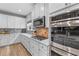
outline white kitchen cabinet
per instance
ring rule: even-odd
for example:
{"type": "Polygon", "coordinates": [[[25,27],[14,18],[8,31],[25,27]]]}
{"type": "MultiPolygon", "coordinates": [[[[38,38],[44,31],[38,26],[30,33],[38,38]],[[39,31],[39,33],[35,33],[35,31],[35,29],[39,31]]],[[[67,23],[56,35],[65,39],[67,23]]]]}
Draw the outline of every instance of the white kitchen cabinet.
{"type": "Polygon", "coordinates": [[[30,49],[30,39],[24,35],[21,35],[17,38],[20,38],[18,39],[22,41],[21,42],[28,51],[31,52],[30,49]]]}
{"type": "Polygon", "coordinates": [[[30,40],[30,46],[31,54],[34,55],[34,41],[32,40],[30,40]]]}
{"type": "Polygon", "coordinates": [[[8,28],[26,28],[25,23],[25,19],[23,18],[12,16],[8,16],[8,28]]]}
{"type": "Polygon", "coordinates": [[[12,16],[1,14],[0,15],[0,28],[26,28],[25,21],[25,19],[23,18],[12,16]]]}
{"type": "Polygon", "coordinates": [[[35,19],[40,17],[39,10],[40,12],[40,4],[36,4],[35,7],[35,19]]]}
{"type": "Polygon", "coordinates": [[[21,39],[24,46],[28,51],[29,49],[29,40],[26,36],[22,35],[23,38],[21,39]]]}
{"type": "Polygon", "coordinates": [[[34,40],[31,40],[30,48],[31,50],[31,54],[34,56],[47,56],[48,55],[48,51],[47,46],[44,45],[34,40]]]}
{"type": "Polygon", "coordinates": [[[8,16],[3,14],[0,14],[0,28],[7,28],[8,24],[7,25],[8,16]]]}
{"type": "Polygon", "coordinates": [[[8,28],[15,28],[15,18],[12,16],[8,16],[8,28]]]}
{"type": "Polygon", "coordinates": [[[36,4],[33,9],[32,12],[32,19],[35,19],[40,17],[40,11],[39,13],[40,9],[40,4],[36,4]]]}
{"type": "Polygon", "coordinates": [[[31,51],[30,48],[30,41],[28,37],[24,39],[27,40],[25,42],[26,46],[25,46],[28,51],[30,52],[31,51]]]}
{"type": "Polygon", "coordinates": [[[48,56],[49,55],[48,50],[49,52],[48,47],[48,46],[41,43],[39,42],[42,42],[38,40],[33,38],[29,38],[28,36],[24,35],[21,34],[22,39],[21,40],[21,41],[24,46],[32,55],[33,56],[48,56]]]}
{"type": "Polygon", "coordinates": [[[32,18],[35,19],[41,17],[45,15],[45,4],[43,3],[39,3],[37,4],[36,4],[32,12],[32,18]]]}
{"type": "Polygon", "coordinates": [[[34,7],[31,14],[32,16],[33,21],[35,18],[35,8],[34,7]]]}
{"type": "Polygon", "coordinates": [[[33,43],[34,49],[33,47],[34,54],[33,52],[34,56],[38,56],[39,54],[39,46],[37,41],[34,41],[34,45],[33,43]]]}
{"type": "Polygon", "coordinates": [[[48,56],[48,46],[47,46],[43,44],[39,44],[39,56],[48,56]]]}
{"type": "Polygon", "coordinates": [[[45,12],[46,12],[45,8],[45,4],[44,3],[40,3],[42,4],[39,4],[39,11],[40,17],[45,16],[45,12]]]}
{"type": "Polygon", "coordinates": [[[15,28],[26,28],[25,19],[23,18],[15,17],[15,28]]]}
{"type": "Polygon", "coordinates": [[[35,18],[39,18],[40,17],[45,16],[45,12],[46,12],[45,8],[45,4],[43,3],[38,3],[40,4],[36,4],[35,7],[35,18]]]}
{"type": "Polygon", "coordinates": [[[16,40],[13,42],[15,43],[24,41],[21,39],[25,38],[21,35],[19,34],[21,33],[17,33],[17,37],[15,33],[15,35],[16,39],[15,37],[16,40]]]}

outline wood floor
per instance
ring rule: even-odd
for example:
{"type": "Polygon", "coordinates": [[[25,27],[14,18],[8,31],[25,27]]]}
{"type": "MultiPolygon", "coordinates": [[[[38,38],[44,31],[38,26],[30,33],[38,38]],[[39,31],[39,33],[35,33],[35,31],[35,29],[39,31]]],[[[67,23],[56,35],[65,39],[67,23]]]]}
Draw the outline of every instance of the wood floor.
{"type": "Polygon", "coordinates": [[[18,43],[17,44],[9,45],[11,46],[0,47],[0,56],[31,56],[31,54],[26,50],[22,44],[18,43]]]}

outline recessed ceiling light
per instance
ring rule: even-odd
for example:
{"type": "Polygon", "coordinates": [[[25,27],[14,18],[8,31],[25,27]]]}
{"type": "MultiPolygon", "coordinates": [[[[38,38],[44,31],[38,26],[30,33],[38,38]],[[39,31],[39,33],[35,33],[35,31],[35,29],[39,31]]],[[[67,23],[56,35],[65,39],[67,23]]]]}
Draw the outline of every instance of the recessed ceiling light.
{"type": "Polygon", "coordinates": [[[66,12],[71,12],[67,10],[66,12]]]}
{"type": "Polygon", "coordinates": [[[17,10],[20,12],[23,10],[19,9],[17,10]]]}
{"type": "Polygon", "coordinates": [[[44,11],[44,7],[41,7],[41,10],[44,11]]]}

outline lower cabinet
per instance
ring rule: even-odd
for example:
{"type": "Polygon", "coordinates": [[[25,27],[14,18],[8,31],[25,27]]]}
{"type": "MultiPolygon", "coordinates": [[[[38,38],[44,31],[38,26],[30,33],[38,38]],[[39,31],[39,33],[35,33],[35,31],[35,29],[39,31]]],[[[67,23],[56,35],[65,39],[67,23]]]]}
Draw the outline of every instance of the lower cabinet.
{"type": "Polygon", "coordinates": [[[39,44],[39,56],[48,56],[49,54],[49,50],[48,49],[49,47],[45,45],[41,44],[39,44]]]}
{"type": "Polygon", "coordinates": [[[32,55],[34,56],[38,56],[38,51],[39,45],[38,47],[38,42],[36,42],[33,40],[31,40],[31,45],[30,43],[31,49],[30,47],[32,55]]]}
{"type": "Polygon", "coordinates": [[[37,41],[33,41],[32,47],[33,45],[33,51],[32,49],[33,53],[33,56],[48,56],[50,54],[48,52],[50,51],[48,49],[49,47],[45,45],[40,43],[37,41]]]}
{"type": "Polygon", "coordinates": [[[23,36],[22,43],[26,49],[30,52],[30,39],[25,36],[23,36]]]}
{"type": "Polygon", "coordinates": [[[48,48],[50,48],[48,46],[43,44],[39,43],[39,41],[34,40],[36,39],[26,37],[25,35],[24,38],[23,37],[22,42],[25,48],[30,52],[32,56],[48,56],[49,55],[48,51],[49,52],[48,48]]]}

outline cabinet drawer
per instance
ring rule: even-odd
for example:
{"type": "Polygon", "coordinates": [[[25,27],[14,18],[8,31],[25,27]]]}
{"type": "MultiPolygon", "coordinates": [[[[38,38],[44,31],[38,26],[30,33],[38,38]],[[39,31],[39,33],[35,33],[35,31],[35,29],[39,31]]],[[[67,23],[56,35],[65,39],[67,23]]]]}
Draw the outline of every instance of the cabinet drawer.
{"type": "Polygon", "coordinates": [[[40,48],[39,53],[39,55],[43,54],[44,55],[48,55],[48,51],[42,51],[40,48]]]}
{"type": "Polygon", "coordinates": [[[49,50],[48,49],[48,47],[42,44],[39,44],[39,46],[40,50],[45,51],[49,50]]]}

